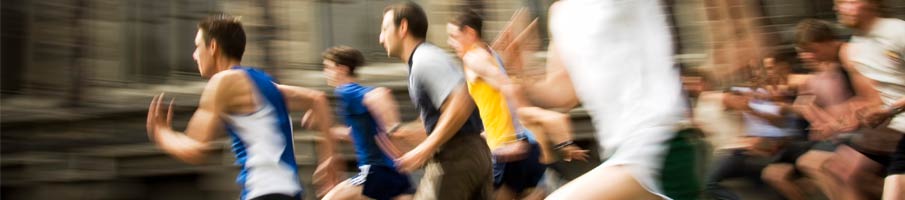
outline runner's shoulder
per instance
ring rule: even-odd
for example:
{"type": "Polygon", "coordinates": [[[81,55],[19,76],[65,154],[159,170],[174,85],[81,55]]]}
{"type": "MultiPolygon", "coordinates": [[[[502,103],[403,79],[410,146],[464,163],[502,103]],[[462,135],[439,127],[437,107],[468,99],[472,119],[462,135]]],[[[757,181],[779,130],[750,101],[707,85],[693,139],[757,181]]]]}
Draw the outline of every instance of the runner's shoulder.
{"type": "Polygon", "coordinates": [[[208,82],[208,86],[205,90],[212,89],[222,91],[233,91],[231,92],[242,91],[240,90],[232,90],[235,88],[244,88],[243,86],[248,84],[249,80],[246,74],[243,70],[226,70],[217,73],[212,76],[208,82]]]}

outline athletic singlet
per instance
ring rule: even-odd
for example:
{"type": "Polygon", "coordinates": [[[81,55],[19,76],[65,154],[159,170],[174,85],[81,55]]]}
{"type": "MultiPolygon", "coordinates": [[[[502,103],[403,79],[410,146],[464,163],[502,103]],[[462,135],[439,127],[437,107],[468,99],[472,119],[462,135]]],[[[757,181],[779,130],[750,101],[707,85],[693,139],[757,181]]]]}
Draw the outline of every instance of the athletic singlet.
{"type": "Polygon", "coordinates": [[[242,188],[241,199],[249,199],[268,194],[285,194],[291,196],[300,196],[302,189],[298,179],[297,166],[294,156],[291,120],[283,96],[270,77],[263,72],[252,68],[237,66],[231,70],[244,70],[254,84],[253,94],[257,110],[251,114],[223,115],[226,122],[226,129],[232,140],[232,150],[236,155],[236,163],[242,167],[236,181],[242,188]]]}
{"type": "Polygon", "coordinates": [[[365,95],[374,89],[360,85],[356,83],[348,83],[340,86],[335,89],[335,93],[339,101],[339,107],[338,114],[344,118],[345,122],[351,129],[351,135],[358,160],[358,166],[371,165],[377,165],[391,167],[395,167],[393,160],[388,157],[380,148],[377,144],[375,137],[378,133],[378,124],[372,116],[368,109],[363,103],[365,95]]]}
{"type": "MultiPolygon", "coordinates": [[[[505,144],[516,140],[516,127],[513,121],[509,106],[504,95],[481,78],[470,80],[466,78],[468,90],[474,100],[475,104],[479,111],[485,130],[485,138],[491,150],[498,148],[505,144]]],[[[480,51],[485,49],[477,48],[472,48],[467,51],[480,51]]],[[[464,65],[463,66],[468,74],[468,66],[464,65]]]]}

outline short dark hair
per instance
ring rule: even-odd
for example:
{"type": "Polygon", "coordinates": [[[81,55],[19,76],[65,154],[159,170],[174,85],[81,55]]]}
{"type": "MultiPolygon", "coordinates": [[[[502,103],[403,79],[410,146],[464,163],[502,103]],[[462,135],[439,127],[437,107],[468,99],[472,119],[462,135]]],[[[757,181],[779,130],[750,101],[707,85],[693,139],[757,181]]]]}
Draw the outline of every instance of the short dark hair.
{"type": "Polygon", "coordinates": [[[789,67],[791,67],[799,62],[798,54],[795,50],[788,48],[785,48],[777,50],[776,51],[772,56],[774,59],[774,63],[784,63],[790,65],[789,67]]]}
{"type": "Polygon", "coordinates": [[[890,8],[883,4],[883,0],[863,0],[866,2],[872,5],[873,5],[874,10],[873,11],[879,16],[883,16],[889,12],[885,9],[890,8]]]}
{"type": "Polygon", "coordinates": [[[482,37],[483,18],[475,11],[471,9],[466,9],[461,12],[449,21],[453,24],[459,27],[461,31],[465,26],[470,27],[476,31],[478,38],[482,37]]]}
{"type": "Polygon", "coordinates": [[[222,53],[228,57],[240,60],[242,59],[245,49],[246,41],[246,35],[239,19],[225,14],[219,14],[217,15],[211,16],[203,20],[198,24],[198,28],[201,32],[207,46],[209,46],[212,40],[217,42],[222,53]]]}
{"type": "Polygon", "coordinates": [[[393,11],[393,20],[394,24],[398,27],[403,19],[407,20],[408,26],[408,33],[410,33],[415,37],[421,39],[427,38],[426,37],[428,26],[428,20],[426,15],[423,9],[419,5],[415,3],[410,1],[394,4],[387,6],[384,10],[384,14],[390,11],[393,11]]]}
{"type": "Polygon", "coordinates": [[[836,39],[835,33],[828,23],[820,20],[812,19],[804,19],[796,25],[795,30],[795,40],[797,45],[802,45],[810,43],[818,43],[832,41],[836,39]]]}
{"type": "Polygon", "coordinates": [[[349,74],[355,77],[355,69],[360,66],[364,65],[365,59],[362,53],[358,50],[354,48],[347,46],[336,46],[328,49],[324,51],[322,55],[323,59],[332,61],[338,64],[343,65],[349,68],[349,74]]]}
{"type": "Polygon", "coordinates": [[[864,2],[867,2],[876,6],[882,6],[883,2],[882,1],[884,0],[864,0],[864,2]]]}

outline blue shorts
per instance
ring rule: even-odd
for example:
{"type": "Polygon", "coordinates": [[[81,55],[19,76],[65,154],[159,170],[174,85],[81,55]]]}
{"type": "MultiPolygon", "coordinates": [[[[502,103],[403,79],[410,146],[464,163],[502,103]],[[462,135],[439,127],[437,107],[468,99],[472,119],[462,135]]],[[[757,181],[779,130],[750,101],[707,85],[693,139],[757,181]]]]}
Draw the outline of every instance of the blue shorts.
{"type": "Polygon", "coordinates": [[[375,165],[365,165],[359,167],[361,171],[358,175],[350,179],[351,184],[357,186],[363,186],[362,194],[370,198],[380,200],[388,200],[400,195],[407,194],[414,194],[414,189],[411,184],[408,176],[399,172],[394,168],[385,166],[375,165]]]}
{"type": "Polygon", "coordinates": [[[521,160],[505,163],[494,161],[493,167],[494,183],[494,187],[498,188],[504,184],[516,193],[520,193],[527,189],[536,187],[545,172],[546,166],[539,162],[540,153],[540,149],[538,144],[532,142],[527,157],[521,160]]]}

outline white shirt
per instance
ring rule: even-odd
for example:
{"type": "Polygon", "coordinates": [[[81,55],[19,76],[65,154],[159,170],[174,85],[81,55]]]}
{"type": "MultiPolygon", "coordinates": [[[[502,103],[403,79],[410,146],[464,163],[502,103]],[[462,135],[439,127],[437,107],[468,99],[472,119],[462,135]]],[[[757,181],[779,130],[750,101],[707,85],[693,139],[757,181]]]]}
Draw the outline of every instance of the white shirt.
{"type": "MultiPolygon", "coordinates": [[[[905,25],[905,21],[899,19],[887,18],[878,18],[870,31],[862,35],[854,35],[850,42],[851,44],[848,49],[848,54],[856,69],[864,76],[874,81],[877,90],[884,105],[888,106],[905,96],[905,59],[905,25]]],[[[893,118],[888,127],[905,134],[905,115],[899,114],[893,118]]]]}

